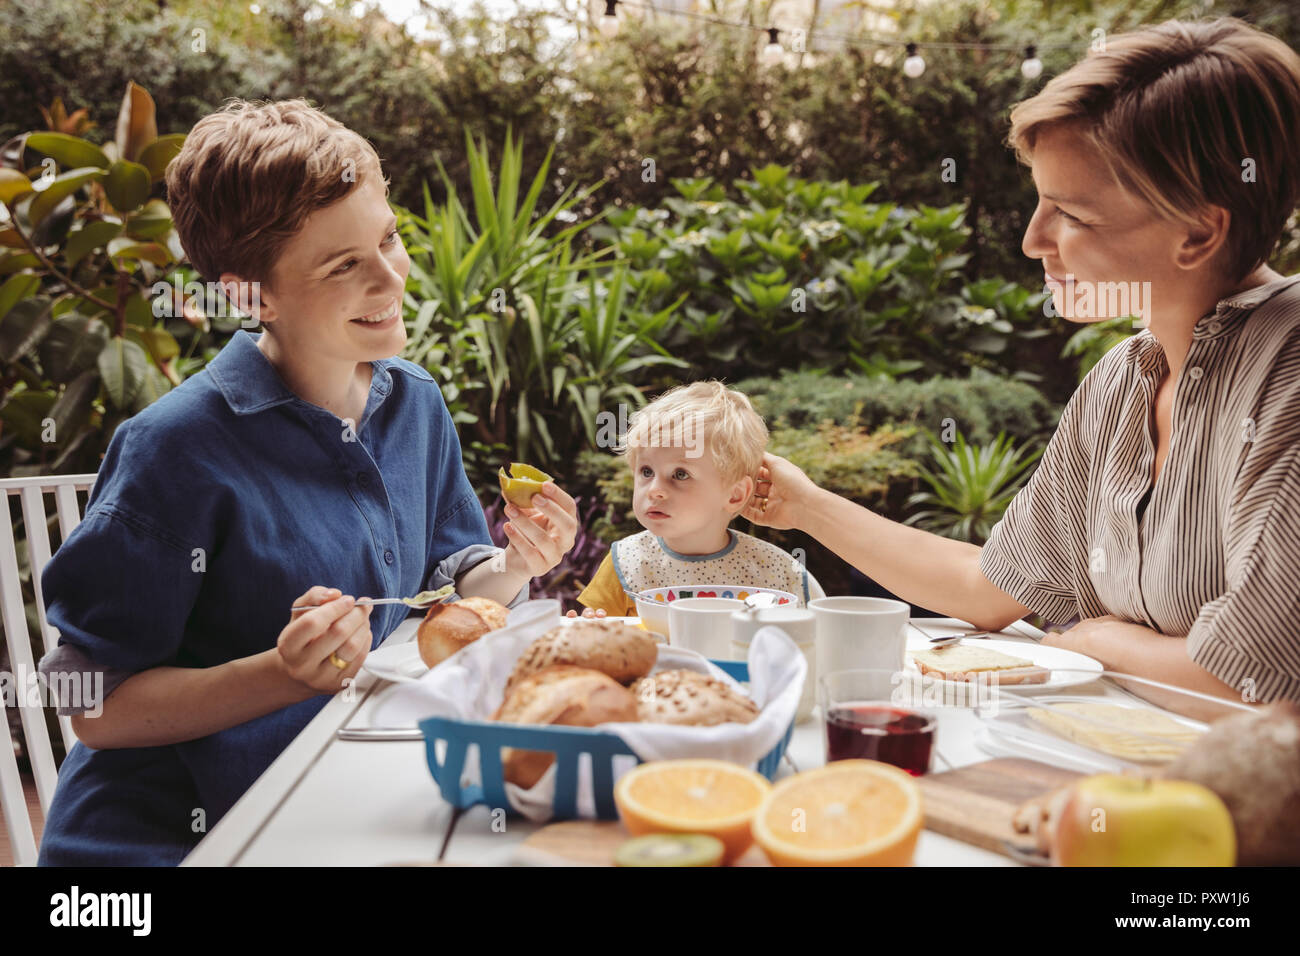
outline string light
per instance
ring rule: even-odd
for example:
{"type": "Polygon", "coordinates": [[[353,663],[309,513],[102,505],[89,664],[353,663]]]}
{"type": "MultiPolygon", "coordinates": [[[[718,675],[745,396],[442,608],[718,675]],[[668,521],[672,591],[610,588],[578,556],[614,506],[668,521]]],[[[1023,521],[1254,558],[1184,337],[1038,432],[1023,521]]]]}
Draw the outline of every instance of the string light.
{"type": "Polygon", "coordinates": [[[903,71],[909,78],[918,78],[924,73],[926,66],[924,59],[917,53],[917,44],[913,42],[909,42],[906,46],[907,57],[904,62],[903,67],[903,71]]]}
{"type": "MultiPolygon", "coordinates": [[[[1079,44],[1072,42],[1033,44],[1022,47],[1004,43],[986,43],[934,41],[901,43],[898,39],[863,34],[853,35],[822,29],[808,29],[806,36],[809,43],[816,37],[837,40],[847,45],[875,49],[877,63],[885,50],[904,45],[907,52],[902,71],[910,78],[919,78],[927,67],[919,49],[964,50],[1017,53],[1022,55],[1021,72],[1028,79],[1036,79],[1042,74],[1043,64],[1036,54],[1039,49],[1075,49],[1079,44]]],[[[600,32],[609,38],[618,32],[618,20],[614,9],[618,5],[640,9],[652,14],[670,15],[726,27],[749,30],[768,34],[768,40],[760,54],[760,63],[771,65],[783,59],[785,52],[779,41],[780,29],[773,27],[760,28],[751,23],[728,20],[718,16],[685,9],[663,8],[637,0],[606,0],[606,10],[598,24],[600,32]]],[[[812,63],[811,50],[804,54],[807,62],[812,63]]]]}
{"type": "Polygon", "coordinates": [[[1043,68],[1042,61],[1037,57],[1035,45],[1030,44],[1025,49],[1025,59],[1021,66],[1021,71],[1024,77],[1030,80],[1036,79],[1041,75],[1043,68]]]}
{"type": "Polygon", "coordinates": [[[775,66],[783,60],[784,50],[779,41],[779,33],[776,27],[767,27],[768,41],[761,54],[761,60],[764,66],[775,66]]]}
{"type": "Polygon", "coordinates": [[[618,34],[620,25],[616,10],[618,0],[606,0],[606,9],[598,24],[599,32],[606,38],[612,38],[618,34]]]}

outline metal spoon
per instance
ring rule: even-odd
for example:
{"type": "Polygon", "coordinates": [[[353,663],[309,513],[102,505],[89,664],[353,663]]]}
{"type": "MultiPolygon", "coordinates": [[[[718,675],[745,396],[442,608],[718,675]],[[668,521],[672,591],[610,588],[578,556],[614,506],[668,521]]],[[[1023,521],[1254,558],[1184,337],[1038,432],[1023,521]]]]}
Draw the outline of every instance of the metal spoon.
{"type": "MultiPolygon", "coordinates": [[[[437,590],[422,592],[414,597],[406,598],[385,598],[381,599],[365,598],[360,598],[354,603],[358,606],[396,604],[403,604],[414,609],[424,609],[436,604],[447,603],[447,599],[455,595],[454,585],[447,585],[437,590]]],[[[303,610],[323,606],[319,604],[297,605],[291,608],[291,611],[303,610]]]]}

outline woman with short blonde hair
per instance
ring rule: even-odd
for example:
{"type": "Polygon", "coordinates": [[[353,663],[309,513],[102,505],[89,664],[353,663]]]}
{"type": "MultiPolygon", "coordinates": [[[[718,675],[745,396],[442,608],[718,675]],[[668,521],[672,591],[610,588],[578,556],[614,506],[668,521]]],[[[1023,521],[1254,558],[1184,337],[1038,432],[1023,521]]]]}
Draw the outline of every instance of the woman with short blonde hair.
{"type": "Polygon", "coordinates": [[[1250,702],[1300,696],[1300,402],[1300,276],[1282,277],[1266,263],[1300,196],[1300,57],[1284,43],[1233,18],[1193,22],[1171,21],[1112,38],[1011,113],[1010,143],[1031,169],[1040,197],[1022,244],[1027,256],[1041,260],[1055,306],[1067,318],[1090,321],[1140,312],[1144,329],[1107,353],[1075,391],[1037,469],[982,548],[902,526],[818,488],[793,464],[769,454],[746,516],[757,523],[804,530],[898,596],[997,630],[1032,611],[1073,627],[1045,641],[1098,659],[1110,669],[1250,702]],[[1142,307],[1115,309],[1119,291],[1142,307]]]}

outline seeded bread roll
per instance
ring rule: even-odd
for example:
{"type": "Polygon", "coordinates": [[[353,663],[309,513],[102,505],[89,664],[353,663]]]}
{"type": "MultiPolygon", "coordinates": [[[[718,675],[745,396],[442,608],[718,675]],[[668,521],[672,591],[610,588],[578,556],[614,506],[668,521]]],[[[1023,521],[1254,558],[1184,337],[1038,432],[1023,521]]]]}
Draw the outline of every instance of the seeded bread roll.
{"type": "Polygon", "coordinates": [[[749,723],[758,716],[759,710],[753,701],[724,682],[697,672],[681,669],[660,672],[638,680],[631,688],[637,707],[638,719],[643,722],[707,726],[730,722],[749,723]]]}
{"type": "Polygon", "coordinates": [[[427,666],[433,667],[485,634],[504,627],[509,609],[492,599],[481,597],[469,597],[449,604],[436,604],[430,608],[419,627],[417,640],[420,656],[427,666]]]}
{"type": "MultiPolygon", "coordinates": [[[[492,720],[511,723],[591,727],[604,722],[637,720],[637,703],[630,691],[600,671],[568,665],[557,665],[544,668],[520,680],[493,715],[492,720]]],[[[503,772],[506,781],[528,789],[538,782],[554,760],[554,753],[507,748],[502,753],[503,772]]]]}
{"type": "Polygon", "coordinates": [[[505,687],[505,693],[508,697],[515,685],[525,677],[549,666],[565,664],[597,670],[625,685],[649,673],[657,660],[658,646],[651,635],[642,629],[618,621],[598,620],[578,620],[570,625],[558,625],[532,643],[517,661],[505,687]]]}

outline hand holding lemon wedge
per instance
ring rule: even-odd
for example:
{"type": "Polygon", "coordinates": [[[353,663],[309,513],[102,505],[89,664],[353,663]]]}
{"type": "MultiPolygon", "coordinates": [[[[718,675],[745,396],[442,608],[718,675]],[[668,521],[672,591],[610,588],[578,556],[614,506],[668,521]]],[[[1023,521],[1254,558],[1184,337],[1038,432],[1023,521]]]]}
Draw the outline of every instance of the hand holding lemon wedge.
{"type": "Polygon", "coordinates": [[[511,463],[509,474],[504,467],[499,470],[499,485],[507,504],[505,512],[509,521],[503,526],[510,543],[505,552],[505,570],[531,578],[545,573],[558,565],[575,541],[578,522],[576,503],[545,472],[523,463],[511,463]]]}

